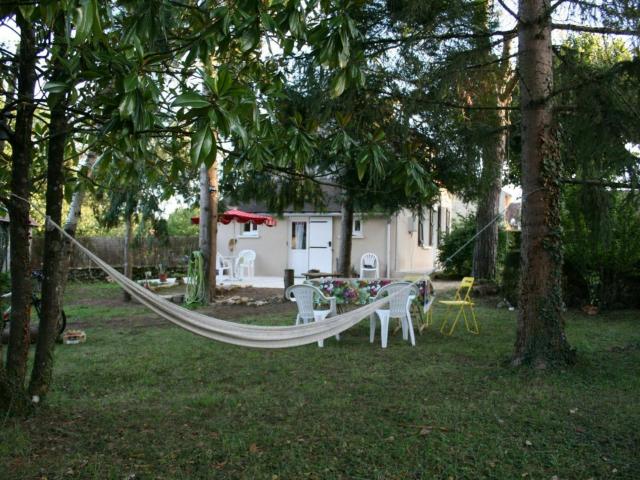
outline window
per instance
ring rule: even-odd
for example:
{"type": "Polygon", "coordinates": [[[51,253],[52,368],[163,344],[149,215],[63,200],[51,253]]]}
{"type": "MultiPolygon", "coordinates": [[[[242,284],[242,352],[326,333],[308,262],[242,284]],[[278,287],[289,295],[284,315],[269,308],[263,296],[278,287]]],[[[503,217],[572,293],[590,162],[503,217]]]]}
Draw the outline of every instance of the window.
{"type": "Polygon", "coordinates": [[[363,237],[363,222],[361,218],[356,217],[355,216],[353,220],[352,237],[361,238],[363,237]]]}
{"type": "Polygon", "coordinates": [[[447,235],[450,233],[451,219],[450,211],[447,207],[447,209],[445,209],[445,231],[447,235]]]}
{"type": "Polygon", "coordinates": [[[436,216],[434,210],[430,208],[429,211],[429,225],[428,240],[428,244],[431,248],[432,247],[434,242],[434,236],[435,224],[436,216]]]}
{"type": "Polygon", "coordinates": [[[424,225],[421,217],[418,221],[418,246],[425,246],[424,237],[424,225]]]}
{"type": "Polygon", "coordinates": [[[292,221],[291,242],[291,250],[304,250],[308,247],[306,246],[307,240],[307,222],[301,221],[303,222],[292,221]]]}
{"type": "Polygon", "coordinates": [[[247,222],[243,224],[242,225],[242,229],[241,236],[244,237],[258,237],[258,225],[252,222],[247,222]]]}
{"type": "Polygon", "coordinates": [[[441,243],[442,237],[442,208],[439,206],[437,210],[437,243],[438,247],[441,243]]]}

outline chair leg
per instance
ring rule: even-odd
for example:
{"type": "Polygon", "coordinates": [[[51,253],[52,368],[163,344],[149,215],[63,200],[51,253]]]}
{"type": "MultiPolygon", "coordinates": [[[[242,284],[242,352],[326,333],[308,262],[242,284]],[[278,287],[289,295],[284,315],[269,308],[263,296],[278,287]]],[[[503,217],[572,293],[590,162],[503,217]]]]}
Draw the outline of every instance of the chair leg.
{"type": "Polygon", "coordinates": [[[374,343],[376,324],[375,313],[370,315],[370,343],[374,343]]]}
{"type": "Polygon", "coordinates": [[[401,318],[400,320],[402,329],[402,334],[403,340],[408,340],[408,330],[407,323],[405,318],[401,318]]]}
{"type": "Polygon", "coordinates": [[[433,305],[427,310],[426,315],[421,309],[419,314],[422,318],[422,322],[419,328],[419,333],[422,334],[422,331],[428,328],[432,325],[433,321],[432,312],[433,305]]]}
{"type": "Polygon", "coordinates": [[[300,314],[297,314],[296,318],[295,323],[296,326],[300,324],[301,319],[300,314]]]}
{"type": "Polygon", "coordinates": [[[458,312],[453,323],[449,332],[448,331],[448,335],[452,335],[458,322],[462,313],[463,315],[464,313],[462,307],[458,312]]]}
{"type": "Polygon", "coordinates": [[[471,317],[473,322],[473,329],[468,329],[471,333],[475,334],[479,334],[479,325],[478,325],[475,313],[473,306],[470,306],[471,317]]]}
{"type": "Polygon", "coordinates": [[[443,334],[445,334],[445,328],[448,324],[450,311],[450,307],[448,304],[445,311],[445,315],[440,328],[440,332],[443,334]]]}
{"type": "Polygon", "coordinates": [[[412,319],[409,313],[407,313],[406,322],[410,341],[412,346],[415,346],[415,335],[412,322],[412,319]]]}
{"type": "Polygon", "coordinates": [[[389,320],[389,316],[385,314],[384,315],[380,316],[381,328],[381,344],[382,348],[387,348],[388,338],[389,320]]]}

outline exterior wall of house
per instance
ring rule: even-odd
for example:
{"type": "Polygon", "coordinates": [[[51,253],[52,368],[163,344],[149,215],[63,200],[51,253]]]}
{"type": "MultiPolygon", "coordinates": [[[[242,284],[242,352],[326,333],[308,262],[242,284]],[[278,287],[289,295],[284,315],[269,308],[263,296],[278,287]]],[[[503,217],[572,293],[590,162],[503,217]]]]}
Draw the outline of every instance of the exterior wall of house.
{"type": "MultiPolygon", "coordinates": [[[[440,197],[440,203],[433,206],[431,210],[425,209],[422,221],[406,209],[390,218],[379,215],[354,215],[361,220],[362,230],[361,235],[354,235],[352,242],[352,265],[355,272],[359,272],[360,257],[370,251],[378,256],[381,277],[387,276],[387,250],[389,250],[389,275],[394,278],[400,278],[406,275],[430,272],[437,266],[437,247],[439,242],[458,216],[467,215],[473,211],[473,207],[461,201],[456,197],[443,190],[440,197]],[[387,225],[389,225],[389,241],[387,237],[387,225]]],[[[243,236],[243,224],[218,225],[218,249],[223,256],[231,255],[228,241],[237,237],[237,243],[234,249],[235,254],[244,249],[250,249],[256,252],[255,274],[259,276],[282,276],[285,268],[289,268],[290,240],[291,225],[292,220],[313,217],[332,217],[332,271],[336,271],[341,233],[341,217],[336,214],[314,214],[306,213],[291,214],[279,219],[275,227],[258,226],[257,235],[252,237],[243,236]]]]}
{"type": "Polygon", "coordinates": [[[386,251],[387,237],[387,217],[377,216],[357,216],[362,222],[362,236],[353,236],[352,241],[352,250],[351,257],[353,269],[359,274],[360,268],[360,258],[366,253],[376,253],[379,263],[379,271],[380,277],[385,277],[387,269],[386,251]]]}
{"type": "Polygon", "coordinates": [[[438,252],[438,246],[445,234],[449,232],[456,220],[473,212],[475,207],[443,189],[440,194],[440,202],[429,208],[424,209],[422,219],[417,218],[409,211],[405,210],[400,212],[396,217],[394,236],[396,240],[395,261],[393,261],[393,277],[401,277],[405,275],[429,272],[440,267],[437,260],[438,252]]]}
{"type": "MultiPolygon", "coordinates": [[[[423,273],[429,271],[433,268],[436,257],[436,249],[435,232],[433,232],[434,238],[433,245],[429,247],[428,242],[423,242],[419,245],[419,228],[422,226],[420,221],[409,211],[403,210],[396,216],[396,227],[394,232],[397,246],[392,277],[400,277],[409,274],[423,273]]],[[[428,228],[424,228],[426,234],[424,238],[428,236],[428,228]]]]}
{"type": "Polygon", "coordinates": [[[227,225],[219,224],[217,239],[219,252],[224,256],[232,255],[229,243],[234,237],[238,240],[232,253],[236,254],[242,250],[249,249],[256,252],[255,269],[255,276],[283,276],[288,260],[287,233],[288,223],[286,219],[278,219],[277,225],[273,227],[258,225],[258,235],[254,237],[242,236],[243,225],[231,223],[227,225]]]}

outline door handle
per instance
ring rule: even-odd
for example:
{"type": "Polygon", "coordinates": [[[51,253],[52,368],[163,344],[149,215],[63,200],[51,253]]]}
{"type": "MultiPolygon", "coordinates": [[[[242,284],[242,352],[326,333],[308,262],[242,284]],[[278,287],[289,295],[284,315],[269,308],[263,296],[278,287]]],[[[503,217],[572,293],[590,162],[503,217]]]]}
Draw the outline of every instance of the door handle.
{"type": "Polygon", "coordinates": [[[329,248],[330,247],[332,246],[332,242],[330,240],[328,243],[329,248]]]}

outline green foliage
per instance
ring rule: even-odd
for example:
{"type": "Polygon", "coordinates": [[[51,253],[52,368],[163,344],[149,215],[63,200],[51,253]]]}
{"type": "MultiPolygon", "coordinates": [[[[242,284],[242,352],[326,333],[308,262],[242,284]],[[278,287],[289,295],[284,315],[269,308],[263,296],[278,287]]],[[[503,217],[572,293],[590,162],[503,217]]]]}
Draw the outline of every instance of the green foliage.
{"type": "Polygon", "coordinates": [[[567,278],[567,302],[572,305],[589,303],[605,308],[638,305],[640,297],[640,201],[635,194],[609,191],[595,187],[572,187],[566,189],[563,216],[565,256],[565,274],[567,278]]]}
{"type": "Polygon", "coordinates": [[[454,220],[449,235],[444,235],[438,248],[438,261],[442,266],[444,263],[444,272],[458,276],[467,276],[471,275],[473,262],[473,254],[474,242],[468,241],[476,234],[476,228],[475,215],[472,214],[465,217],[454,220]],[[444,262],[467,243],[467,245],[445,264],[444,262]]]}
{"type": "Polygon", "coordinates": [[[0,272],[0,294],[3,294],[9,292],[11,287],[11,280],[10,273],[8,272],[0,272]]]}
{"type": "Polygon", "coordinates": [[[178,208],[171,213],[166,220],[167,224],[168,234],[171,236],[177,236],[198,235],[198,226],[191,223],[191,217],[198,216],[200,212],[196,209],[186,208],[178,208]]]}
{"type": "MultiPolygon", "coordinates": [[[[473,258],[474,242],[470,240],[476,235],[476,221],[474,213],[454,220],[450,233],[448,235],[444,235],[438,248],[438,261],[441,265],[450,257],[455,254],[444,266],[443,272],[445,273],[461,277],[471,275],[473,263],[473,258]],[[468,244],[462,248],[468,242],[468,244]]],[[[500,224],[498,240],[498,251],[497,268],[499,273],[502,268],[509,244],[508,233],[500,224]]]]}

